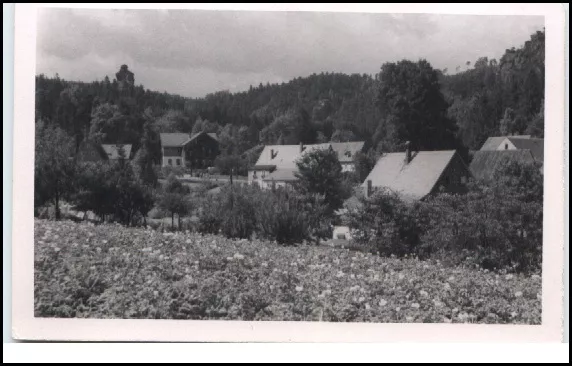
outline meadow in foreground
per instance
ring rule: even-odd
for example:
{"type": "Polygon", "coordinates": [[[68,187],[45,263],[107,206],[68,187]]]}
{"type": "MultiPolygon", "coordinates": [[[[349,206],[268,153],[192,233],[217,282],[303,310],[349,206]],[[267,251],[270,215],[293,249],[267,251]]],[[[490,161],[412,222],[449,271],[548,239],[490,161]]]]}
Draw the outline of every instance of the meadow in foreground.
{"type": "Polygon", "coordinates": [[[481,270],[458,267],[446,267],[437,262],[426,262],[415,259],[384,258],[369,254],[341,249],[311,246],[287,247],[264,241],[231,240],[218,236],[189,233],[161,233],[150,229],[130,228],[109,224],[97,225],[67,221],[56,222],[35,219],[35,317],[187,319],[317,321],[348,322],[424,322],[541,324],[541,278],[536,275],[503,275],[481,270]]]}

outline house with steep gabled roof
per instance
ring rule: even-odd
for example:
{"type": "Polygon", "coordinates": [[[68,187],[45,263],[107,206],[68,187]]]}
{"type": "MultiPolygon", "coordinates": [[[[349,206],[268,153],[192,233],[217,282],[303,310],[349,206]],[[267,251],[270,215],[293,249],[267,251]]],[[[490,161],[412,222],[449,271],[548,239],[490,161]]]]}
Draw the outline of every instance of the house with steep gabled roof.
{"type": "Polygon", "coordinates": [[[536,162],[543,163],[544,157],[544,138],[534,138],[529,135],[515,135],[513,136],[501,136],[489,137],[485,142],[479,151],[517,150],[530,150],[536,162]]]}
{"type": "Polygon", "coordinates": [[[296,161],[304,152],[309,150],[308,146],[300,145],[266,145],[263,149],[255,165],[249,168],[248,177],[249,184],[256,183],[262,188],[269,188],[273,185],[277,187],[284,186],[297,180],[295,173],[297,170],[296,161]]]}
{"type": "Polygon", "coordinates": [[[161,133],[160,136],[162,151],[162,166],[186,167],[187,168],[205,169],[213,165],[214,159],[220,154],[218,136],[214,133],[199,132],[191,135],[184,133],[161,133]]]}
{"type": "Polygon", "coordinates": [[[120,160],[122,159],[127,160],[131,159],[132,148],[132,144],[100,144],[90,140],[85,140],[80,143],[76,155],[77,161],[82,162],[112,161],[120,160]]]}
{"type": "Polygon", "coordinates": [[[470,176],[470,171],[456,150],[430,151],[411,151],[408,147],[405,152],[388,153],[381,156],[362,185],[366,197],[371,196],[376,189],[385,189],[395,192],[404,200],[409,201],[421,200],[430,195],[439,192],[460,193],[464,191],[465,184],[470,176]]]}
{"type": "Polygon", "coordinates": [[[91,140],[83,140],[79,145],[75,157],[78,162],[94,162],[103,161],[107,160],[107,155],[101,146],[101,145],[91,140]]]}

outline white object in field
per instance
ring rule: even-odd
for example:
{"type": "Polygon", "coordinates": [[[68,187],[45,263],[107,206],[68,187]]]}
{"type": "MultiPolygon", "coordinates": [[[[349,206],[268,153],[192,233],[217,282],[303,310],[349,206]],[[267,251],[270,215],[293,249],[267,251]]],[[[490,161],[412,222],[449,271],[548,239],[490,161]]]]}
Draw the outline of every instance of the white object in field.
{"type": "Polygon", "coordinates": [[[333,239],[342,239],[349,240],[351,239],[350,230],[348,226],[334,226],[333,233],[333,239]]]}

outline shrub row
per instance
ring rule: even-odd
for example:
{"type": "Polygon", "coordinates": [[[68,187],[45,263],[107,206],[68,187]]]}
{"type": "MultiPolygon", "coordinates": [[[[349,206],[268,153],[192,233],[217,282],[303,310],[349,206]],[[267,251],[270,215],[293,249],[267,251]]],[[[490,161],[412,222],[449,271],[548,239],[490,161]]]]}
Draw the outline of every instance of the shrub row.
{"type": "Polygon", "coordinates": [[[345,219],[352,228],[355,241],[361,245],[373,248],[380,254],[401,256],[410,255],[441,260],[452,265],[466,263],[488,269],[534,272],[540,270],[542,259],[543,198],[542,189],[542,176],[534,166],[524,166],[510,163],[503,167],[504,175],[496,175],[493,181],[486,183],[469,182],[467,194],[438,194],[420,202],[410,203],[404,202],[394,193],[387,191],[378,191],[368,199],[362,198],[362,208],[350,212],[345,219]]]}
{"type": "Polygon", "coordinates": [[[205,199],[201,205],[199,216],[198,231],[205,233],[221,233],[229,238],[244,238],[249,239],[254,236],[274,241],[283,244],[294,244],[326,236],[328,224],[323,214],[325,207],[322,196],[308,194],[304,195],[295,191],[280,188],[273,190],[264,191],[254,186],[227,185],[222,188],[220,193],[205,199]]]}

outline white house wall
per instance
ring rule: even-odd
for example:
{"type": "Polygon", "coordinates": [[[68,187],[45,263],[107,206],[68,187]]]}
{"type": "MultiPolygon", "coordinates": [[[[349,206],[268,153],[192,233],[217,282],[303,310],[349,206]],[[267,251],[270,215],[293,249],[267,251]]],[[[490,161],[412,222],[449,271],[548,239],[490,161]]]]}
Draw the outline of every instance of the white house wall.
{"type": "Polygon", "coordinates": [[[184,153],[184,148],[181,156],[165,156],[164,153],[164,149],[162,149],[162,166],[165,167],[169,166],[176,167],[178,166],[176,163],[176,159],[181,159],[181,165],[179,165],[179,167],[186,167],[184,153]],[[169,163],[169,159],[171,159],[172,164],[171,165],[167,164],[169,163]]]}
{"type": "Polygon", "coordinates": [[[502,143],[498,146],[497,150],[506,150],[504,149],[513,150],[517,150],[517,147],[507,138],[504,139],[502,143]]]}

